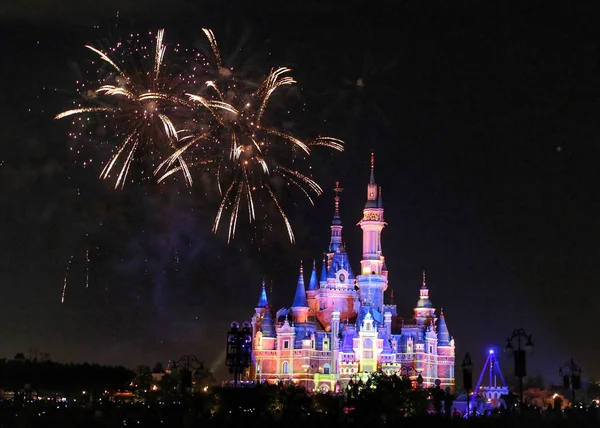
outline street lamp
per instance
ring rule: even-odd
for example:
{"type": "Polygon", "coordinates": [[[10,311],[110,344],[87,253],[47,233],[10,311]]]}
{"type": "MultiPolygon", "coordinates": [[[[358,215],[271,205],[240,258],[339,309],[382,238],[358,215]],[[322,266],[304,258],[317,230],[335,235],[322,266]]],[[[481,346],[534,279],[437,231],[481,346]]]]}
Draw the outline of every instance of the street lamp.
{"type": "Polygon", "coordinates": [[[507,339],[507,345],[505,349],[505,353],[513,353],[514,357],[514,363],[515,375],[519,380],[520,405],[522,408],[523,402],[523,378],[527,375],[526,368],[526,352],[533,352],[533,344],[531,339],[531,335],[527,334],[524,329],[521,328],[513,330],[511,337],[507,339]],[[513,342],[516,339],[517,348],[513,347],[513,342]],[[526,341],[523,348],[522,341],[526,341]]]}
{"type": "Polygon", "coordinates": [[[463,386],[467,392],[467,416],[470,417],[470,403],[473,386],[473,378],[472,376],[473,364],[469,353],[467,352],[464,359],[461,367],[463,376],[463,386]]]}
{"type": "Polygon", "coordinates": [[[184,393],[190,389],[192,385],[192,372],[196,373],[199,370],[204,370],[204,363],[198,360],[195,356],[191,355],[184,355],[178,359],[171,362],[172,368],[178,372],[180,380],[180,392],[184,393]]]}
{"type": "Polygon", "coordinates": [[[572,392],[572,405],[574,409],[575,403],[575,394],[576,390],[581,388],[581,367],[575,363],[572,357],[568,362],[559,367],[559,374],[563,379],[563,387],[567,390],[570,388],[572,392]]]}
{"type": "Polygon", "coordinates": [[[237,322],[232,322],[228,333],[226,355],[226,364],[230,372],[234,377],[234,386],[237,387],[240,381],[240,377],[244,370],[248,368],[252,361],[252,343],[251,324],[247,322],[243,323],[241,328],[237,322]]]}
{"type": "Polygon", "coordinates": [[[414,373],[418,375],[416,379],[416,382],[418,386],[422,385],[424,381],[421,372],[417,371],[413,366],[401,366],[400,369],[400,376],[405,379],[409,379],[410,377],[410,373],[414,372],[414,373]]]}

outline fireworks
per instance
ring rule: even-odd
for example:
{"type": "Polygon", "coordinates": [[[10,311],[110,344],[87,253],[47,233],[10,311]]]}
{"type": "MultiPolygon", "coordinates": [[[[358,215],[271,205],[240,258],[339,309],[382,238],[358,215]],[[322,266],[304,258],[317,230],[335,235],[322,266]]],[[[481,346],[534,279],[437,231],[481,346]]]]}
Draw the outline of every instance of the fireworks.
{"type": "Polygon", "coordinates": [[[63,280],[63,286],[61,296],[61,303],[64,303],[65,301],[66,294],[68,282],[68,277],[73,260],[73,254],[69,259],[63,280]]]}
{"type": "MultiPolygon", "coordinates": [[[[85,92],[86,96],[94,102],[94,107],[80,106],[58,114],[56,120],[76,115],[98,114],[105,121],[105,126],[114,130],[112,137],[117,143],[110,160],[106,163],[100,175],[101,179],[115,178],[115,188],[123,188],[132,165],[136,160],[142,163],[142,168],[155,168],[155,159],[162,159],[177,149],[178,140],[177,129],[172,116],[178,116],[179,110],[191,107],[190,102],[180,96],[183,92],[183,86],[186,80],[182,74],[174,74],[165,68],[164,61],[166,47],[163,42],[164,30],[160,29],[156,36],[153,55],[148,47],[135,47],[119,45],[111,50],[118,52],[122,47],[124,64],[119,64],[106,53],[90,45],[85,46],[98,55],[101,60],[110,65],[110,71],[99,79],[96,88],[85,92]]],[[[189,170],[182,157],[175,159],[188,182],[192,180],[189,170]]]]}
{"type": "Polygon", "coordinates": [[[203,29],[212,50],[213,58],[210,62],[203,58],[200,66],[179,74],[172,73],[164,64],[166,48],[163,42],[164,30],[158,30],[153,55],[149,48],[142,49],[141,59],[152,64],[146,70],[129,56],[117,61],[111,56],[114,49],[108,53],[90,46],[86,46],[110,66],[110,73],[99,80],[96,88],[87,92],[95,104],[91,106],[81,105],[57,115],[56,119],[94,115],[108,123],[117,142],[112,155],[100,174],[101,179],[115,178],[115,188],[123,188],[132,165],[149,157],[153,160],[151,169],[141,171],[146,178],[155,176],[161,182],[176,173],[182,173],[188,186],[193,184],[191,167],[201,165],[214,174],[221,199],[212,229],[217,233],[224,218],[228,216],[228,241],[235,237],[240,211],[247,209],[250,223],[256,220],[258,208],[273,207],[282,219],[291,242],[295,241],[291,225],[278,196],[282,184],[296,188],[312,203],[312,195],[320,195],[323,191],[314,179],[299,170],[299,165],[309,157],[314,146],[323,146],[343,152],[343,142],[333,137],[321,137],[311,140],[302,140],[280,125],[282,118],[272,113],[271,99],[280,89],[296,84],[287,67],[274,68],[258,85],[246,78],[242,79],[223,64],[216,38],[211,30],[203,29]]]}
{"type": "MultiPolygon", "coordinates": [[[[286,67],[274,68],[259,85],[251,85],[246,80],[236,79],[235,73],[224,67],[216,39],[211,30],[203,29],[213,52],[214,60],[212,78],[204,82],[204,87],[196,94],[187,93],[190,101],[199,102],[204,108],[208,99],[218,108],[216,120],[209,131],[196,132],[186,136],[190,140],[166,162],[173,165],[175,157],[181,157],[188,151],[193,153],[198,146],[207,156],[203,156],[204,163],[212,164],[217,177],[217,186],[222,197],[213,226],[213,232],[217,232],[224,216],[229,213],[228,230],[228,240],[234,238],[242,205],[246,206],[250,223],[256,220],[256,206],[272,203],[284,222],[290,241],[295,241],[291,225],[274,189],[274,177],[279,176],[288,186],[297,187],[312,204],[311,194],[320,195],[323,191],[312,178],[287,164],[296,164],[310,155],[312,146],[325,146],[339,151],[343,151],[343,141],[330,137],[320,137],[310,141],[303,141],[266,120],[270,100],[277,89],[297,83],[289,74],[291,70],[286,67]]],[[[182,169],[180,165],[167,170],[161,179],[182,169]]]]}

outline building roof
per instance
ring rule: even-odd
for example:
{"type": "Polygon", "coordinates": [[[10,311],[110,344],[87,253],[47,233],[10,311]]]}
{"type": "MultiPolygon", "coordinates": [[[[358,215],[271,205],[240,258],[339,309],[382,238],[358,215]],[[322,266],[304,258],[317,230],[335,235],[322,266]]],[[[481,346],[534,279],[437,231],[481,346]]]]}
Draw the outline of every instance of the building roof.
{"type": "Polygon", "coordinates": [[[265,281],[263,279],[261,293],[257,304],[257,308],[266,308],[268,304],[268,302],[265,285],[265,281]]]}
{"type": "Polygon", "coordinates": [[[438,345],[446,346],[450,345],[451,338],[449,332],[442,309],[438,322],[437,334],[438,336],[438,345]]]}
{"type": "Polygon", "coordinates": [[[268,310],[265,314],[261,324],[260,330],[262,333],[264,338],[265,337],[276,337],[276,333],[275,331],[274,324],[269,311],[268,310]]]}
{"type": "Polygon", "coordinates": [[[313,267],[310,278],[309,283],[308,290],[316,290],[319,288],[319,284],[317,278],[316,268],[316,264],[314,260],[313,261],[313,267]]]}
{"type": "Polygon", "coordinates": [[[301,264],[300,271],[296,291],[292,307],[308,307],[306,296],[306,292],[304,282],[303,269],[301,264]]]}

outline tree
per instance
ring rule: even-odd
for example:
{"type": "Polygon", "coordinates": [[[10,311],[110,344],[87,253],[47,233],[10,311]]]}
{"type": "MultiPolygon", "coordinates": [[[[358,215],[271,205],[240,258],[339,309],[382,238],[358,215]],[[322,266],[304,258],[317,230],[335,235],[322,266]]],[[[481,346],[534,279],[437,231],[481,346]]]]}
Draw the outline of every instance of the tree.
{"type": "Polygon", "coordinates": [[[152,372],[150,368],[144,365],[140,365],[137,369],[135,378],[134,382],[139,392],[145,392],[150,389],[153,382],[152,372]]]}

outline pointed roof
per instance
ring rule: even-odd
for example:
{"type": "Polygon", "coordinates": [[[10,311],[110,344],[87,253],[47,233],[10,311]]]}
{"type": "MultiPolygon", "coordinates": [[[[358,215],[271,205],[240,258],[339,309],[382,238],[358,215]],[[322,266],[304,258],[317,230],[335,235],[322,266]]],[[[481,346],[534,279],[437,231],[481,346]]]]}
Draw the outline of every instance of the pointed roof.
{"type": "Polygon", "coordinates": [[[420,297],[417,303],[417,308],[433,308],[433,304],[429,298],[429,291],[426,284],[426,272],[424,268],[423,270],[423,276],[422,285],[420,289],[420,297]]]}
{"type": "Polygon", "coordinates": [[[257,308],[266,308],[268,304],[268,301],[266,292],[265,283],[264,279],[263,278],[262,285],[262,290],[258,301],[257,308]]]}
{"type": "Polygon", "coordinates": [[[444,313],[442,308],[441,310],[440,317],[439,316],[437,333],[438,339],[438,346],[449,346],[451,339],[447,325],[445,321],[444,313]]]}
{"type": "Polygon", "coordinates": [[[276,337],[276,334],[273,322],[269,311],[268,310],[265,314],[261,324],[260,330],[262,333],[264,338],[265,337],[276,337]]]}
{"type": "Polygon", "coordinates": [[[296,290],[295,297],[293,302],[292,307],[308,307],[305,288],[304,280],[302,263],[301,262],[299,277],[296,290]]]}
{"type": "Polygon", "coordinates": [[[321,281],[327,281],[327,259],[325,255],[323,258],[321,271],[320,280],[321,281]]]}
{"type": "Polygon", "coordinates": [[[317,290],[319,287],[318,280],[317,282],[316,263],[314,259],[313,260],[313,268],[311,274],[309,283],[308,290],[317,290]]]}
{"type": "Polygon", "coordinates": [[[377,200],[378,187],[375,182],[374,173],[374,153],[371,153],[370,165],[371,167],[369,184],[368,185],[368,199],[365,205],[365,208],[378,208],[378,198],[377,200]]]}

